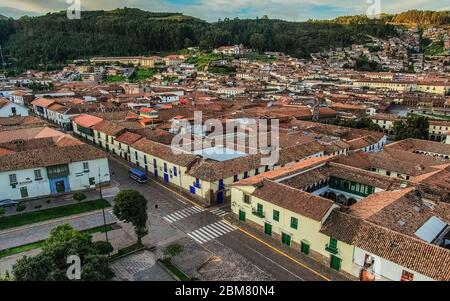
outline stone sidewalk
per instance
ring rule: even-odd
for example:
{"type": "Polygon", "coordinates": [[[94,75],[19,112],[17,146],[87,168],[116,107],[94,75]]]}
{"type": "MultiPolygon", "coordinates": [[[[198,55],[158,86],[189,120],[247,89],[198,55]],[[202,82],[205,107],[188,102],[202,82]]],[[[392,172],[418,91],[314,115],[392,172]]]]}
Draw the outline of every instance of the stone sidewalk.
{"type": "Polygon", "coordinates": [[[147,250],[145,250],[117,259],[110,265],[115,274],[113,280],[118,281],[174,281],[171,275],[166,272],[157,262],[157,258],[155,254],[147,250]]]}
{"type": "MultiPolygon", "coordinates": [[[[20,214],[47,209],[79,203],[78,201],[73,200],[73,194],[68,194],[54,197],[49,197],[25,201],[20,202],[25,205],[26,209],[21,212],[17,212],[15,207],[9,207],[5,208],[5,212],[4,216],[8,216],[20,214]]],[[[111,186],[111,185],[102,189],[102,195],[104,199],[108,200],[112,200],[115,196],[120,190],[117,186],[111,186]]],[[[83,202],[100,199],[100,193],[98,189],[84,192],[82,193],[86,195],[86,198],[83,202]]]]}

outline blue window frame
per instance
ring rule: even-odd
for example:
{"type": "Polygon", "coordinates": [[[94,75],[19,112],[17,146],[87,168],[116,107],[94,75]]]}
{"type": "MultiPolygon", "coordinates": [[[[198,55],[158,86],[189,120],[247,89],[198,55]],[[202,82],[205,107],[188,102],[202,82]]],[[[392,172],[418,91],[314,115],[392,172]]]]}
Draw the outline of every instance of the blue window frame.
{"type": "Polygon", "coordinates": [[[194,184],[194,187],[199,188],[201,188],[200,181],[197,177],[194,184]]]}
{"type": "Polygon", "coordinates": [[[164,172],[167,172],[167,164],[168,163],[164,162],[164,172]]]}
{"type": "Polygon", "coordinates": [[[155,170],[157,167],[157,163],[156,159],[153,159],[153,163],[155,170]]]}
{"type": "Polygon", "coordinates": [[[223,179],[222,179],[220,180],[219,181],[219,190],[221,190],[225,188],[225,187],[223,179]]]}
{"type": "Polygon", "coordinates": [[[174,165],[173,169],[173,173],[176,178],[177,176],[177,169],[174,165]]]}
{"type": "Polygon", "coordinates": [[[234,177],[233,182],[237,182],[239,179],[238,175],[234,175],[234,177]]]}

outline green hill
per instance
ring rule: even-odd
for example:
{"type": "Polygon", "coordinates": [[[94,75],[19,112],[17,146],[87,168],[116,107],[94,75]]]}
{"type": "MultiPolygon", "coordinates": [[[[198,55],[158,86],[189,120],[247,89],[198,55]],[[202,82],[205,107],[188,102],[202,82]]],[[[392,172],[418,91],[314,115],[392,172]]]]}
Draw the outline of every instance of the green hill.
{"type": "Polygon", "coordinates": [[[101,55],[121,56],[126,55],[147,55],[152,53],[173,51],[192,46],[199,46],[203,49],[210,49],[222,45],[242,43],[247,46],[263,51],[281,51],[297,57],[308,57],[310,53],[333,47],[344,47],[364,40],[364,34],[383,38],[396,34],[395,26],[387,23],[393,21],[415,20],[424,16],[432,22],[445,23],[447,12],[439,12],[438,15],[427,13],[422,14],[410,13],[395,15],[384,15],[381,20],[371,20],[363,16],[343,17],[328,21],[290,22],[265,18],[259,19],[232,19],[211,23],[178,13],[161,13],[149,12],[131,8],[125,8],[109,11],[83,11],[81,20],[68,20],[65,12],[51,13],[36,17],[23,17],[17,20],[0,20],[0,41],[9,60],[20,68],[39,68],[56,66],[72,59],[101,55]]]}
{"type": "Polygon", "coordinates": [[[426,26],[446,26],[450,25],[450,11],[429,11],[412,10],[396,14],[381,14],[380,18],[373,20],[364,15],[352,16],[344,16],[336,18],[332,20],[322,21],[327,22],[339,24],[358,24],[377,23],[386,24],[403,25],[426,26]]]}

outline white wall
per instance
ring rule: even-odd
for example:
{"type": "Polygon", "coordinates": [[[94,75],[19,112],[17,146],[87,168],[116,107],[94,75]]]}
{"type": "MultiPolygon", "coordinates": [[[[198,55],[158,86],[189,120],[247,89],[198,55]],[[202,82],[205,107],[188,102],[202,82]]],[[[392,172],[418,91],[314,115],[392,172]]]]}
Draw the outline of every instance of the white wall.
{"type": "Polygon", "coordinates": [[[18,104],[12,102],[7,104],[4,107],[0,108],[0,117],[9,117],[13,115],[12,108],[15,108],[16,112],[16,115],[24,116],[28,116],[28,109],[18,104]]]}
{"type": "MultiPolygon", "coordinates": [[[[51,194],[50,186],[46,168],[43,167],[37,168],[15,171],[0,172],[0,199],[13,199],[20,200],[21,198],[20,187],[27,187],[29,199],[30,198],[46,196],[51,194]],[[10,184],[9,175],[11,174],[16,174],[18,184],[13,189],[10,184]],[[34,170],[40,169],[41,171],[42,180],[35,180],[34,170]]],[[[89,186],[89,178],[94,177],[96,185],[98,182],[98,168],[100,168],[100,178],[102,182],[110,182],[110,176],[108,162],[106,158],[102,158],[100,159],[70,163],[69,166],[70,175],[68,176],[70,185],[71,191],[83,190],[85,189],[94,188],[95,186],[89,186]],[[88,162],[89,166],[89,172],[84,172],[83,167],[83,162],[88,162]]]]}
{"type": "MultiPolygon", "coordinates": [[[[365,256],[366,254],[371,255],[374,259],[373,271],[375,274],[377,280],[385,279],[395,281],[400,281],[404,270],[414,274],[414,281],[432,281],[433,279],[429,277],[414,271],[401,266],[395,263],[382,258],[355,246],[354,259],[354,263],[362,268],[364,264],[365,256]]],[[[359,270],[355,270],[355,276],[359,277],[359,270]]]]}

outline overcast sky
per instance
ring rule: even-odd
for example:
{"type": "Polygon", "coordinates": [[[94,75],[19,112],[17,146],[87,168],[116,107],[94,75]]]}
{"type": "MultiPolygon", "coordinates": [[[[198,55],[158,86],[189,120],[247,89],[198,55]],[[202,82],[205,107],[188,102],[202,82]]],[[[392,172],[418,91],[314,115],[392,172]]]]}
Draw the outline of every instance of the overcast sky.
{"type": "MultiPolygon", "coordinates": [[[[381,12],[388,13],[394,13],[414,9],[443,10],[450,10],[450,1],[446,0],[329,0],[79,0],[81,4],[82,10],[109,10],[120,7],[134,7],[150,11],[179,12],[209,21],[215,21],[226,17],[253,18],[267,15],[271,18],[277,18],[295,21],[303,21],[311,18],[316,19],[328,19],[343,15],[365,14],[369,6],[375,1],[380,1],[381,12]]],[[[68,2],[77,0],[0,0],[0,14],[15,18],[25,15],[38,15],[54,11],[66,10],[69,6],[68,2]]]]}

